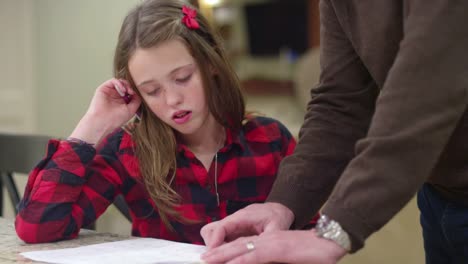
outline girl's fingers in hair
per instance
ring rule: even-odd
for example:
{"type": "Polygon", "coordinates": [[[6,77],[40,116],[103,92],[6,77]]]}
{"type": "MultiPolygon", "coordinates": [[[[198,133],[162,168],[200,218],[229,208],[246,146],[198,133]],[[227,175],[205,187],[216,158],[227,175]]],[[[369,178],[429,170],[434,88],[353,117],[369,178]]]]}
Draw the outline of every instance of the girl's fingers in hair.
{"type": "Polygon", "coordinates": [[[109,80],[109,81],[113,89],[118,93],[120,97],[123,97],[125,94],[127,90],[125,86],[118,80],[114,78],[112,79],[109,80]]]}
{"type": "Polygon", "coordinates": [[[119,79],[119,80],[123,85],[126,89],[126,92],[131,95],[134,95],[135,93],[135,92],[132,87],[129,81],[128,81],[124,79],[119,79]]]}
{"type": "Polygon", "coordinates": [[[133,94],[132,96],[131,94],[131,99],[128,103],[127,105],[131,108],[131,110],[136,112],[138,108],[141,104],[141,99],[137,94],[133,94]]]}
{"type": "Polygon", "coordinates": [[[103,83],[97,88],[96,92],[99,93],[104,93],[104,94],[113,98],[117,98],[122,97],[121,94],[125,94],[125,88],[115,79],[109,79],[103,83]]]}

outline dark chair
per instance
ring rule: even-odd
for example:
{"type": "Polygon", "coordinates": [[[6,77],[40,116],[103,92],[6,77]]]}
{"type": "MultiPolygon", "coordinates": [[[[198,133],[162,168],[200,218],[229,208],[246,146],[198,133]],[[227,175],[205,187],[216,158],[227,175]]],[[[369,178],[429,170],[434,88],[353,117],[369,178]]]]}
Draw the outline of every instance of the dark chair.
{"type": "MultiPolygon", "coordinates": [[[[14,173],[28,174],[45,155],[47,143],[50,138],[46,136],[34,135],[30,135],[10,134],[0,133],[0,216],[3,216],[3,207],[4,203],[3,198],[3,189],[4,185],[8,193],[16,215],[18,212],[17,204],[18,205],[20,201],[20,196],[15,182],[13,176],[14,173]]],[[[118,209],[130,222],[132,221],[130,216],[128,207],[122,195],[118,195],[114,201],[114,204],[118,209]]],[[[94,224],[87,228],[94,229],[94,224]]]]}

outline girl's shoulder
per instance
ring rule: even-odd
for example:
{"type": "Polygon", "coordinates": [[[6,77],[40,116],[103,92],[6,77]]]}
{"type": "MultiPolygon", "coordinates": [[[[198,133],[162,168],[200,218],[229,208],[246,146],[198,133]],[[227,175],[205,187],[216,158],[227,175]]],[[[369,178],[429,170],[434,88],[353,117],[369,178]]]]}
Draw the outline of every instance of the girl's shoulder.
{"type": "Polygon", "coordinates": [[[123,151],[121,150],[129,149],[133,149],[135,145],[134,141],[131,135],[123,129],[122,128],[118,128],[112,132],[104,138],[100,145],[99,152],[106,151],[112,151],[117,153],[123,151]]]}
{"type": "Polygon", "coordinates": [[[130,176],[136,178],[141,175],[139,168],[139,164],[138,160],[136,156],[135,147],[135,142],[131,134],[130,134],[125,130],[121,128],[115,130],[106,137],[103,141],[101,145],[102,146],[99,151],[99,155],[106,157],[108,161],[114,160],[119,161],[126,170],[130,176]]]}
{"type": "Polygon", "coordinates": [[[247,140],[252,141],[265,142],[269,142],[277,140],[285,137],[290,139],[292,136],[291,134],[284,124],[282,124],[279,120],[269,117],[257,115],[249,114],[244,118],[242,129],[245,136],[247,140]]]}

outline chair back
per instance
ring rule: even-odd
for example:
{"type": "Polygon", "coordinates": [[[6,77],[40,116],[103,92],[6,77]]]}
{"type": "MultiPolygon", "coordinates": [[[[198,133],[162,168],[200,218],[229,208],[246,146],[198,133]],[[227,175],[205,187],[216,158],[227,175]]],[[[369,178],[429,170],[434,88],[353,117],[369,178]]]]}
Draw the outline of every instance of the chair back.
{"type": "Polygon", "coordinates": [[[21,135],[0,133],[0,172],[19,173],[28,174],[46,154],[46,148],[49,138],[50,137],[39,135],[21,135]]]}
{"type": "Polygon", "coordinates": [[[49,137],[38,135],[28,135],[0,133],[0,216],[3,216],[3,189],[5,186],[16,214],[18,212],[17,205],[20,200],[20,195],[13,176],[14,173],[28,174],[47,152],[45,151],[49,137]]]}

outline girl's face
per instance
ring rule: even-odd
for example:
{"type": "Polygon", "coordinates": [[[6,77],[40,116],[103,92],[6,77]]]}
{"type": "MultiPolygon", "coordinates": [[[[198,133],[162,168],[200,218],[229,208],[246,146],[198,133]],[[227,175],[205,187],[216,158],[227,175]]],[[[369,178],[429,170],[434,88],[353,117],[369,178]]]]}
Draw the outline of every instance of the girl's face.
{"type": "Polygon", "coordinates": [[[151,48],[145,49],[137,49],[135,53],[131,58],[128,65],[131,76],[144,101],[145,101],[153,113],[157,116],[164,122],[183,135],[188,135],[193,134],[200,130],[207,120],[212,118],[206,102],[201,75],[197,64],[187,48],[181,40],[169,40],[151,48]]]}

